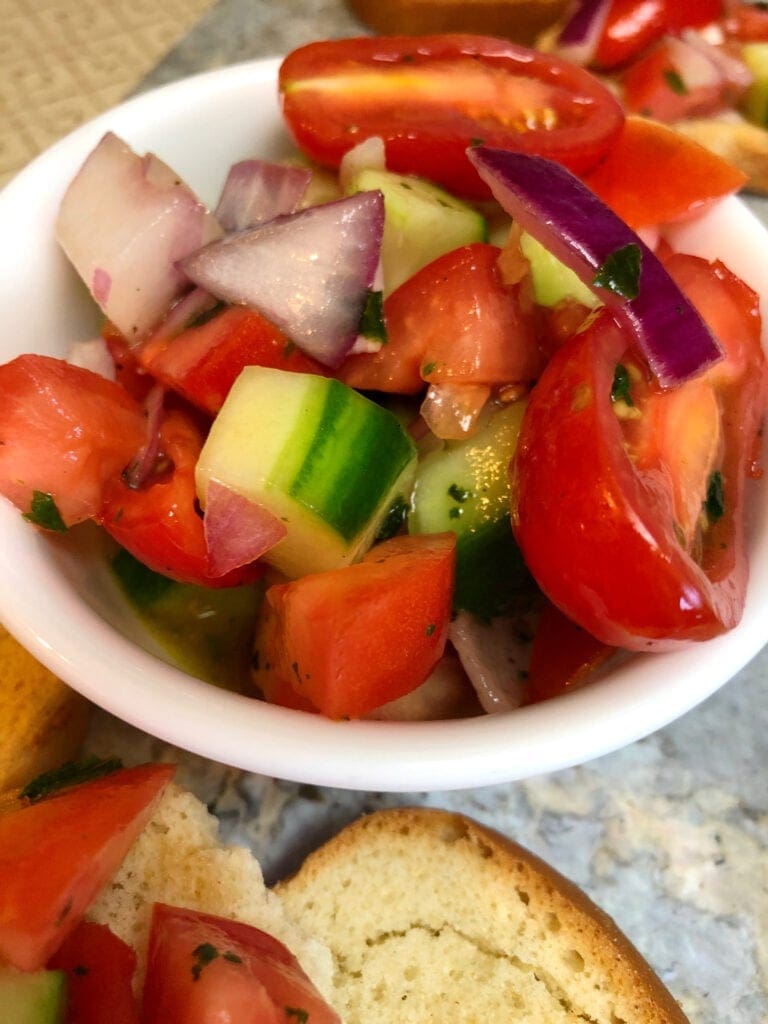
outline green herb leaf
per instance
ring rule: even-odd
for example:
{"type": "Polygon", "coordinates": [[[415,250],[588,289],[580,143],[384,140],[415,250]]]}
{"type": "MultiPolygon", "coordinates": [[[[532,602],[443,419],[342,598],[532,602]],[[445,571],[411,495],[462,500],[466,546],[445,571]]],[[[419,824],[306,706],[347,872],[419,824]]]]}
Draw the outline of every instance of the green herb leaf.
{"type": "Polygon", "coordinates": [[[191,971],[194,982],[199,980],[203,969],[215,960],[220,955],[216,947],[209,943],[202,943],[193,950],[192,955],[194,962],[191,971]]]}
{"type": "Polygon", "coordinates": [[[448,495],[456,501],[463,504],[470,496],[470,491],[460,487],[456,483],[452,483],[448,489],[448,495]]]}
{"type": "Polygon", "coordinates": [[[615,370],[613,383],[611,393],[611,400],[615,403],[620,401],[631,407],[635,405],[634,404],[631,393],[631,377],[626,367],[621,364],[617,364],[615,370]]]}
{"type": "Polygon", "coordinates": [[[20,799],[35,802],[45,798],[58,791],[103,777],[123,768],[122,760],[115,758],[101,760],[93,756],[80,762],[68,762],[36,777],[20,792],[20,799]]]}
{"type": "Polygon", "coordinates": [[[663,76],[672,91],[678,95],[688,95],[688,89],[679,72],[673,68],[669,68],[663,72],[663,76]]]}
{"type": "Polygon", "coordinates": [[[435,633],[436,627],[436,623],[429,623],[426,628],[426,636],[431,637],[435,633]]]}
{"type": "Polygon", "coordinates": [[[206,324],[216,317],[225,307],[225,303],[221,301],[215,303],[212,307],[204,311],[189,319],[184,326],[184,330],[192,329],[200,327],[206,324]]]}
{"type": "Polygon", "coordinates": [[[61,516],[53,497],[50,493],[34,490],[30,506],[30,511],[22,514],[24,519],[42,528],[57,532],[67,532],[68,529],[61,516]]]}
{"type": "Polygon", "coordinates": [[[616,250],[608,256],[595,275],[592,282],[594,286],[605,288],[626,299],[635,299],[639,293],[639,282],[641,263],[641,252],[639,246],[633,242],[616,250]]]}
{"type": "Polygon", "coordinates": [[[301,1008],[296,1008],[287,1006],[283,1008],[287,1018],[293,1018],[300,1024],[306,1024],[309,1019],[309,1012],[301,1008]]]}
{"type": "Polygon", "coordinates": [[[718,469],[711,473],[708,482],[704,508],[710,523],[714,523],[724,515],[725,511],[725,505],[724,486],[722,474],[718,469]]]}
{"type": "Polygon", "coordinates": [[[429,362],[422,367],[421,374],[423,378],[429,377],[436,369],[436,362],[429,362]]]}
{"type": "Polygon", "coordinates": [[[368,338],[385,344],[388,340],[384,316],[382,291],[375,291],[371,290],[368,293],[365,307],[359,324],[359,333],[368,338]]]}

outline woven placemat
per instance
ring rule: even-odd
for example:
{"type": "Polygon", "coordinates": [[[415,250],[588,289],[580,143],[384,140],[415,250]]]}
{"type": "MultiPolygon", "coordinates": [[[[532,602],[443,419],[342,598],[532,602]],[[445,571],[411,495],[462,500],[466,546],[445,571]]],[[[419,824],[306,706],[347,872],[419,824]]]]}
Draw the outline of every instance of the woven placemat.
{"type": "Polygon", "coordinates": [[[215,0],[0,0],[0,186],[39,152],[83,122],[122,100],[212,6],[215,0]]]}

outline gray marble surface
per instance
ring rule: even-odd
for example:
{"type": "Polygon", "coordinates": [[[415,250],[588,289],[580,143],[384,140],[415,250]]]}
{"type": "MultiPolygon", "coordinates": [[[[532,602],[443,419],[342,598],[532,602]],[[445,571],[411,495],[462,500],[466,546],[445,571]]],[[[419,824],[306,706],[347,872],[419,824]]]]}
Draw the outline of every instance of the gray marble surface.
{"type": "MultiPolygon", "coordinates": [[[[347,821],[368,810],[398,804],[426,804],[464,811],[528,846],[585,889],[617,921],[679,999],[694,1024],[768,1024],[768,693],[768,648],[724,688],[680,720],[648,738],[584,766],[507,785],[463,791],[392,795],[315,788],[240,772],[170,748],[99,711],[89,740],[92,750],[122,755],[128,764],[155,757],[177,759],[181,781],[198,794],[218,816],[226,840],[248,844],[262,862],[268,879],[274,880],[298,865],[303,855],[347,821]]],[[[316,38],[360,33],[361,27],[338,0],[221,0],[144,82],[145,89],[198,71],[287,50],[316,38]]]]}

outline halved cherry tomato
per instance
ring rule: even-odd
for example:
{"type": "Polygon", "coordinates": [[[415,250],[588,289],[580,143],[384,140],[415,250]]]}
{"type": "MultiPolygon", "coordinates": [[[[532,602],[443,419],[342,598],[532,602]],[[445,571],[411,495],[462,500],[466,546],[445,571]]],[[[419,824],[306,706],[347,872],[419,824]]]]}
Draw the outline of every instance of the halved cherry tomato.
{"type": "Polygon", "coordinates": [[[65,970],[67,977],[67,1009],[63,1024],[139,1024],[138,1006],[132,990],[132,981],[136,968],[137,958],[134,950],[105,926],[94,922],[81,921],[50,960],[48,968],[65,970]]]}
{"type": "Polygon", "coordinates": [[[300,149],[323,165],[337,166],[345,152],[371,135],[384,138],[387,168],[421,175],[459,195],[480,198],[490,194],[465,156],[467,147],[480,141],[491,146],[519,150],[555,159],[577,172],[588,169],[606,150],[623,122],[620,106],[607,88],[584,70],[555,57],[489,37],[451,34],[440,36],[355,38],[309,44],[292,52],[281,65],[279,81],[285,119],[300,149]]]}
{"type": "Polygon", "coordinates": [[[402,284],[384,303],[388,342],[376,353],[349,356],[338,372],[339,379],[356,388],[414,394],[423,388],[425,383],[484,384],[492,385],[535,380],[543,366],[544,358],[536,343],[533,305],[521,293],[521,286],[504,287],[497,264],[501,250],[491,245],[476,243],[445,253],[402,284]]]}
{"type": "Polygon", "coordinates": [[[228,1022],[239,1024],[272,1024],[296,1022],[303,1024],[339,1024],[339,1017],[322,998],[293,955],[282,943],[266,933],[249,925],[194,911],[156,904],[153,911],[147,960],[147,973],[142,1006],[142,1024],[212,1024],[228,1022]]]}
{"type": "Polygon", "coordinates": [[[700,211],[710,203],[742,187],[748,178],[744,173],[704,147],[662,124],[634,116],[628,116],[621,134],[601,163],[584,177],[585,183],[633,228],[667,223],[700,211]],[[648,167],[653,167],[653,174],[648,173],[648,167]]]}
{"type": "Polygon", "coordinates": [[[0,367],[0,393],[4,396],[0,408],[0,491],[39,525],[46,525],[47,518],[35,512],[34,492],[47,497],[48,511],[58,515],[67,527],[93,517],[99,510],[105,485],[120,474],[143,444],[145,437],[144,411],[119,384],[59,359],[38,355],[23,355],[0,367]]]}
{"type": "Polygon", "coordinates": [[[203,430],[190,412],[182,409],[171,409],[165,413],[160,431],[160,458],[168,463],[165,470],[151,477],[145,486],[133,490],[120,478],[113,478],[105,488],[98,521],[117,542],[146,566],[179,582],[212,587],[234,586],[259,578],[264,569],[255,564],[231,571],[222,576],[214,576],[210,570],[202,518],[196,505],[195,468],[204,440],[203,430]]]}
{"type": "Polygon", "coordinates": [[[675,32],[687,27],[701,27],[718,19],[722,13],[722,0],[696,0],[696,4],[682,3],[678,0],[613,0],[598,46],[593,65],[603,70],[611,70],[632,60],[668,32],[675,32]]]}
{"type": "Polygon", "coordinates": [[[526,703],[533,703],[552,698],[574,690],[588,681],[595,669],[605,662],[614,652],[613,648],[604,644],[572,621],[551,603],[546,602],[534,636],[526,685],[526,703]]]}
{"type": "Polygon", "coordinates": [[[452,605],[456,536],[449,533],[395,538],[372,548],[361,563],[270,587],[265,596],[265,611],[270,627],[264,652],[258,650],[253,680],[266,697],[277,700],[287,684],[329,718],[359,717],[417,688],[427,677],[443,655],[452,605]]]}
{"type": "Polygon", "coordinates": [[[151,815],[155,803],[174,774],[173,765],[153,764],[119,771],[108,776],[67,789],[40,801],[0,814],[0,960],[26,971],[43,967],[68,934],[76,927],[94,898],[115,871],[151,815]]]}
{"type": "MultiPolygon", "coordinates": [[[[686,641],[705,639],[737,625],[743,610],[747,576],[743,531],[743,497],[757,432],[768,402],[768,373],[762,348],[756,295],[720,264],[678,255],[669,262],[669,270],[699,309],[728,355],[706,373],[706,385],[713,387],[720,410],[721,446],[710,478],[686,483],[695,493],[682,499],[686,508],[696,504],[706,513],[694,542],[688,542],[678,522],[682,476],[672,486],[669,475],[680,470],[682,444],[689,445],[706,473],[710,458],[700,452],[698,432],[657,437],[657,451],[644,460],[632,461],[632,430],[625,432],[610,400],[616,368],[627,356],[627,340],[605,312],[556,352],[531,396],[511,474],[513,526],[527,565],[544,592],[563,612],[605,644],[637,650],[664,649],[686,641]],[[717,490],[715,507],[709,506],[710,486],[717,490]]],[[[680,402],[679,393],[671,391],[670,403],[680,402]]],[[[643,417],[642,400],[634,411],[643,417]]],[[[689,387],[702,387],[696,378],[689,387]]]]}
{"type": "Polygon", "coordinates": [[[148,373],[180,394],[198,408],[212,415],[217,413],[236,378],[246,365],[257,365],[297,372],[323,374],[327,372],[321,365],[303,353],[275,326],[254,310],[229,306],[199,326],[193,326],[172,338],[162,330],[149,337],[139,352],[139,361],[148,373]]]}

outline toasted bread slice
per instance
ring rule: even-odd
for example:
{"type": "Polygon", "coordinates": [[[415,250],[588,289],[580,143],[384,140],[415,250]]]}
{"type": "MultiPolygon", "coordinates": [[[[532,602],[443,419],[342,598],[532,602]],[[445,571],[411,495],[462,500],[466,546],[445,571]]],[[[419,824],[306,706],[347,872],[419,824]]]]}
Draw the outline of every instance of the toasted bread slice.
{"type": "Polygon", "coordinates": [[[335,965],[333,1002],[348,1024],[462,1024],[494,1020],[522,1024],[686,1024],[678,1004],[610,918],[572,884],[526,850],[461,815],[421,808],[381,811],[351,825],[308,858],[297,874],[276,888],[286,910],[332,949],[335,965]]]}

